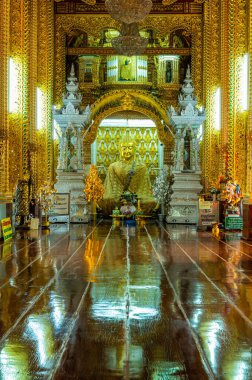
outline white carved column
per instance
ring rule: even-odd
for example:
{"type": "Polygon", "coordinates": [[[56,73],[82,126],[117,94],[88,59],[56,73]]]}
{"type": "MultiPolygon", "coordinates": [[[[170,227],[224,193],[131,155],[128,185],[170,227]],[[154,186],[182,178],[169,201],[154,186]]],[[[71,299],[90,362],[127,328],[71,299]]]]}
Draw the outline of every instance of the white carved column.
{"type": "MultiPolygon", "coordinates": [[[[57,171],[57,182],[55,186],[59,193],[70,193],[70,222],[88,222],[87,217],[84,213],[84,208],[86,204],[83,193],[84,186],[84,182],[83,143],[83,134],[87,125],[88,125],[91,113],[91,109],[88,105],[85,110],[81,110],[80,106],[82,98],[80,93],[78,92],[79,86],[74,70],[73,64],[71,70],[66,87],[67,92],[63,96],[64,107],[60,110],[54,112],[53,117],[60,129],[59,138],[59,159],[57,171]]],[[[59,216],[57,221],[62,221],[59,216]]]]}
{"type": "Polygon", "coordinates": [[[175,151],[174,154],[175,159],[173,171],[174,181],[172,187],[173,192],[171,198],[169,213],[166,218],[167,223],[197,224],[198,219],[198,202],[199,194],[202,189],[200,174],[199,149],[199,142],[197,138],[200,127],[206,118],[204,110],[200,112],[196,106],[197,101],[193,93],[194,89],[190,74],[190,68],[188,67],[185,80],[179,95],[179,108],[177,112],[172,105],[167,112],[171,123],[174,127],[176,131],[175,151]]]}

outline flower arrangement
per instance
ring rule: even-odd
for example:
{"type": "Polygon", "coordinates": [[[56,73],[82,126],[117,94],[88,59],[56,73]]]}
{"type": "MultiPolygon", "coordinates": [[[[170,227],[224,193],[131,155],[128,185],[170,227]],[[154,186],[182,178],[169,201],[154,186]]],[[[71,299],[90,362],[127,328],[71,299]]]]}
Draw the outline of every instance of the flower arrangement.
{"type": "Polygon", "coordinates": [[[85,182],[84,193],[85,193],[87,202],[92,202],[93,209],[92,212],[94,215],[96,212],[96,202],[102,199],[103,197],[104,191],[104,187],[102,182],[100,178],[99,179],[98,171],[96,165],[91,165],[90,167],[90,171],[86,178],[85,182]]]}
{"type": "Polygon", "coordinates": [[[154,197],[161,206],[162,211],[161,209],[162,214],[164,214],[164,206],[169,200],[169,191],[170,187],[168,182],[166,173],[162,170],[156,178],[153,184],[153,195],[154,197]]]}
{"type": "Polygon", "coordinates": [[[84,192],[86,196],[86,198],[88,202],[101,200],[103,197],[104,191],[104,187],[102,182],[100,178],[99,177],[97,168],[94,164],[90,166],[90,171],[86,178],[84,192]]]}
{"type": "Polygon", "coordinates": [[[41,208],[45,215],[47,215],[50,210],[55,203],[56,199],[56,194],[57,190],[55,189],[54,188],[54,183],[48,180],[46,180],[38,190],[36,197],[39,204],[41,208]]]}
{"type": "Polygon", "coordinates": [[[38,203],[45,217],[45,221],[44,225],[46,226],[50,224],[47,220],[49,212],[56,201],[56,194],[57,190],[54,188],[54,184],[52,181],[46,180],[38,190],[36,196],[37,203],[38,203]]]}
{"type": "Polygon", "coordinates": [[[136,207],[134,205],[128,204],[123,204],[125,205],[121,206],[120,210],[122,215],[123,215],[128,218],[129,218],[133,217],[136,211],[136,207]]]}
{"type": "Polygon", "coordinates": [[[124,191],[121,196],[120,198],[120,202],[123,204],[120,208],[120,210],[121,214],[128,218],[134,217],[136,211],[136,207],[135,205],[137,202],[137,194],[129,192],[130,191],[124,191]]]}
{"type": "Polygon", "coordinates": [[[242,197],[242,195],[240,187],[237,183],[232,181],[233,180],[229,180],[226,184],[225,190],[225,194],[226,200],[228,204],[234,206],[238,204],[242,197]]]}

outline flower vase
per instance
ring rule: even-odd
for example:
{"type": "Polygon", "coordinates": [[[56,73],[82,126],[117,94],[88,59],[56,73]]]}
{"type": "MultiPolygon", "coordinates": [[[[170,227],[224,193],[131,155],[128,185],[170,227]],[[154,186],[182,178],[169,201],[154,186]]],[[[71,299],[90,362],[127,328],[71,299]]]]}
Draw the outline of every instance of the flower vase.
{"type": "Polygon", "coordinates": [[[217,199],[217,194],[215,193],[213,193],[213,201],[214,203],[217,199]]]}

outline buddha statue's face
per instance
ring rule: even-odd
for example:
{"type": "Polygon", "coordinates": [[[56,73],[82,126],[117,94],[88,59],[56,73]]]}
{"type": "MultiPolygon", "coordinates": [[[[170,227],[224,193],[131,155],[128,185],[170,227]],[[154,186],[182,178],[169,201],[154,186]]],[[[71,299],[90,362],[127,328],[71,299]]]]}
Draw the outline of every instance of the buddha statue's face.
{"type": "Polygon", "coordinates": [[[120,149],[121,159],[125,161],[130,161],[134,157],[135,149],[133,142],[122,142],[120,146],[120,149]]]}

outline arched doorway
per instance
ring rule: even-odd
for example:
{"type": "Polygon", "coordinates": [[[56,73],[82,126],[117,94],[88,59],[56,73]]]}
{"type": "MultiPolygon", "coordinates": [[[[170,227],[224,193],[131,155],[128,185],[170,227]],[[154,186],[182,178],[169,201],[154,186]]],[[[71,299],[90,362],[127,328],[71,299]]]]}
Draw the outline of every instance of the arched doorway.
{"type": "MultiPolygon", "coordinates": [[[[112,158],[115,159],[118,152],[117,143],[123,133],[129,133],[130,137],[134,138],[139,145],[138,153],[150,169],[150,174],[155,176],[155,171],[164,164],[171,168],[172,162],[172,154],[174,142],[173,128],[170,126],[166,111],[161,103],[146,91],[130,90],[122,90],[112,91],[100,98],[93,104],[91,117],[92,123],[84,138],[84,164],[97,163],[99,167],[99,161],[106,162],[103,166],[107,167],[112,158]],[[110,121],[111,125],[105,124],[109,120],[117,120],[117,129],[111,129],[114,122],[110,121]],[[99,157],[99,153],[98,148],[102,150],[103,157],[99,157]],[[130,126],[134,119],[135,125],[130,126]],[[97,141],[101,146],[97,148],[97,141]],[[111,152],[106,152],[107,148],[111,150],[111,152]],[[108,144],[105,142],[107,138],[108,144]]],[[[101,175],[106,175],[103,171],[101,175]]]]}

